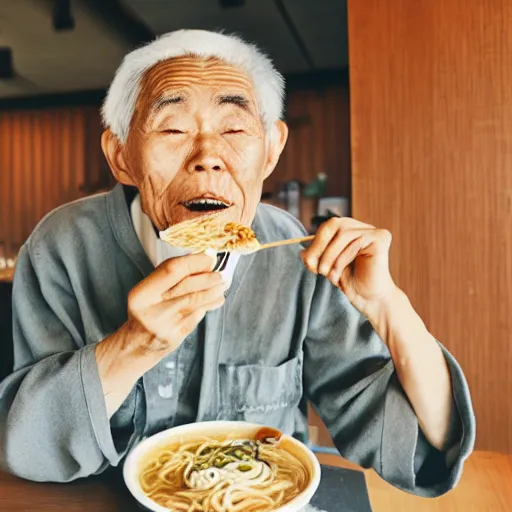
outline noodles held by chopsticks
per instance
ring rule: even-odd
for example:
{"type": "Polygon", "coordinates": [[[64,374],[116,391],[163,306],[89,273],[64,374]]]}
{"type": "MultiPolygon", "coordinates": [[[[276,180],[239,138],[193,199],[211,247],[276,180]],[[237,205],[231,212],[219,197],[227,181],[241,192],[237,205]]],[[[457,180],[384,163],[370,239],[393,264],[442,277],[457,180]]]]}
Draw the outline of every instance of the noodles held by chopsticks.
{"type": "Polygon", "coordinates": [[[172,246],[191,249],[195,252],[202,252],[209,249],[212,249],[218,252],[228,252],[235,251],[245,253],[257,251],[260,245],[252,229],[244,225],[233,222],[226,222],[223,214],[214,214],[200,217],[179,223],[169,228],[164,231],[160,232],[160,238],[172,246]]]}

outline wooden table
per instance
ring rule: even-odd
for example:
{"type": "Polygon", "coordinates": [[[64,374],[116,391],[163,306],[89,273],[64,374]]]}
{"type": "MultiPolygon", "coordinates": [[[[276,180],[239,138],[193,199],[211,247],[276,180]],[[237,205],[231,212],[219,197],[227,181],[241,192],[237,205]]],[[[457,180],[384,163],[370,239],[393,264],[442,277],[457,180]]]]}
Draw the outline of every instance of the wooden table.
{"type": "MultiPolygon", "coordinates": [[[[395,489],[383,481],[372,471],[365,471],[370,496],[374,512],[508,512],[512,510],[512,456],[477,451],[467,462],[463,477],[457,489],[438,499],[423,499],[412,496],[395,489]]],[[[41,484],[24,481],[4,473],[0,472],[0,511],[5,512],[128,512],[135,512],[139,510],[131,499],[117,475],[101,479],[93,479],[67,484],[41,484]]],[[[332,455],[319,455],[320,463],[356,469],[358,467],[332,455]]]]}
{"type": "MultiPolygon", "coordinates": [[[[466,463],[461,480],[458,487],[440,498],[432,499],[419,498],[397,490],[385,482],[372,470],[365,471],[366,480],[372,506],[374,512],[512,512],[512,455],[505,455],[487,452],[475,452],[466,463]]],[[[323,464],[338,465],[349,468],[359,469],[355,466],[334,455],[320,455],[319,459],[323,464]]]]}

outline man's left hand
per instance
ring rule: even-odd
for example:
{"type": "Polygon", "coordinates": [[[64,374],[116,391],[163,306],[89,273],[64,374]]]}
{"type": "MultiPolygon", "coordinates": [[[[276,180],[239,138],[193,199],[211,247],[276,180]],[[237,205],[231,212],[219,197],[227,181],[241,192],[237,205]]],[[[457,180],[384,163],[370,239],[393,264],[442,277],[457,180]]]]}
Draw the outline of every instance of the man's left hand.
{"type": "Polygon", "coordinates": [[[384,229],[379,229],[351,218],[332,218],[321,225],[311,246],[302,253],[303,261],[307,268],[314,273],[319,273],[327,278],[344,293],[355,307],[363,312],[373,304],[382,303],[388,300],[397,288],[391,276],[389,269],[389,251],[392,238],[390,232],[384,229]]]}
{"type": "Polygon", "coordinates": [[[311,246],[303,252],[304,263],[312,272],[322,274],[343,291],[351,302],[369,321],[388,348],[400,382],[418,418],[418,422],[429,443],[442,452],[454,443],[458,425],[449,369],[441,348],[413,308],[407,297],[394,283],[389,270],[389,251],[392,237],[389,231],[373,227],[350,218],[332,218],[321,226],[311,246]]]}

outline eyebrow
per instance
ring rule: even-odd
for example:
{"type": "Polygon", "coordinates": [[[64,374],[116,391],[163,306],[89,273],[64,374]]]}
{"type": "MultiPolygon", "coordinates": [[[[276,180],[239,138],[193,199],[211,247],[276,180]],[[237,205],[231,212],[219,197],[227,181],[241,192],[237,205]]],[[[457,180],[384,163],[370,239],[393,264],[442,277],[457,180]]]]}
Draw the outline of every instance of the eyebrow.
{"type": "Polygon", "coordinates": [[[217,104],[220,105],[231,104],[239,107],[246,111],[250,111],[249,102],[246,97],[240,94],[234,94],[230,95],[222,95],[217,98],[217,104]]]}
{"type": "Polygon", "coordinates": [[[185,98],[180,95],[175,96],[167,96],[161,97],[155,101],[151,109],[153,113],[156,113],[169,105],[173,105],[180,104],[185,102],[185,98]]]}

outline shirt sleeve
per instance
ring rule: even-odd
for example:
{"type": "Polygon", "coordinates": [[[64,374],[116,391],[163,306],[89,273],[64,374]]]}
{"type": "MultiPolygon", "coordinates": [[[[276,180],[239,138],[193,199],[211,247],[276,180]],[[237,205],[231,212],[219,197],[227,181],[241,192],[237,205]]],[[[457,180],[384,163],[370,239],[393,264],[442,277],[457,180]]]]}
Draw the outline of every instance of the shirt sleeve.
{"type": "MultiPolygon", "coordinates": [[[[37,272],[26,244],[19,253],[13,288],[13,312],[14,372],[0,384],[0,464],[9,472],[30,480],[64,482],[98,473],[110,465],[117,465],[137,435],[132,419],[131,431],[127,441],[116,444],[107,413],[94,353],[96,340],[84,340],[80,313],[64,268],[60,268],[57,262],[47,263],[43,272],[37,272]]],[[[137,401],[136,393],[132,392],[129,399],[137,401]]]]}
{"type": "Polygon", "coordinates": [[[475,437],[475,422],[469,391],[464,375],[454,358],[442,347],[450,372],[459,425],[458,438],[446,453],[440,453],[431,446],[421,432],[414,412],[399,382],[389,351],[367,320],[352,306],[344,295],[324,278],[319,276],[313,298],[307,335],[304,346],[304,383],[307,396],[327,427],[340,454],[365,468],[374,468],[381,477],[398,488],[425,497],[439,496],[454,487],[459,480],[464,462],[473,449],[475,437]]]}

